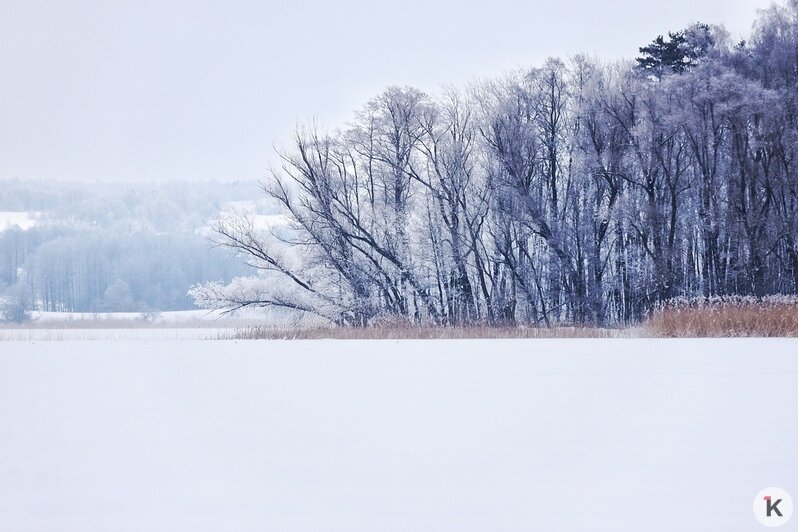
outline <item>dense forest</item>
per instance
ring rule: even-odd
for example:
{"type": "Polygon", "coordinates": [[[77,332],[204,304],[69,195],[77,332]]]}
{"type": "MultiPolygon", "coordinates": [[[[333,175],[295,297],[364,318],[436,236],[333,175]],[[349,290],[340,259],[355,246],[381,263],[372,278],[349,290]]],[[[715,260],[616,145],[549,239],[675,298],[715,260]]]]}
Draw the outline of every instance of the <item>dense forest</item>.
{"type": "Polygon", "coordinates": [[[209,219],[231,203],[251,198],[257,188],[254,184],[186,183],[143,184],[112,184],[7,180],[0,183],[0,213],[21,213],[30,216],[30,228],[12,224],[4,228],[0,219],[0,318],[22,321],[30,310],[70,312],[152,312],[196,308],[186,294],[192,284],[205,281],[229,281],[245,272],[241,263],[228,252],[211,248],[203,231],[209,219]]]}
{"type": "Polygon", "coordinates": [[[211,307],[275,306],[313,314],[340,324],[364,325],[392,319],[417,323],[539,325],[564,323],[618,326],[637,322],[659,303],[679,297],[796,294],[798,278],[798,0],[762,11],[748,40],[732,40],[723,28],[702,23],[658,37],[643,48],[635,61],[608,64],[585,56],[548,60],[542,65],[432,96],[412,88],[390,88],[367,103],[344,128],[329,133],[314,125],[298,129],[293,147],[281,154],[281,165],[263,185],[264,192],[280,204],[289,222],[266,230],[245,217],[225,216],[215,222],[215,241],[238,252],[261,273],[248,280],[195,286],[191,293],[199,304],[211,307]]]}

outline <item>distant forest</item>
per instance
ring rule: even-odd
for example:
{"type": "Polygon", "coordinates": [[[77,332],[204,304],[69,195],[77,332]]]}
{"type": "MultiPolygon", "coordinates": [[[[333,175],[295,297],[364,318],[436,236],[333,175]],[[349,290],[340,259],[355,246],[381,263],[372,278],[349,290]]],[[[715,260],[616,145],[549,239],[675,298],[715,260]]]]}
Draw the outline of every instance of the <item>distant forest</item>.
{"type": "Polygon", "coordinates": [[[211,248],[203,228],[227,203],[251,199],[258,187],[254,184],[186,183],[140,184],[49,182],[0,180],[0,311],[6,319],[23,320],[29,310],[81,312],[153,312],[196,308],[186,294],[192,284],[207,281],[230,282],[235,276],[247,273],[241,262],[224,250],[211,248]],[[28,213],[35,224],[25,229],[11,223],[3,230],[2,213],[28,213]]]}
{"type": "Polygon", "coordinates": [[[442,324],[582,324],[617,326],[638,322],[655,306],[672,298],[741,295],[795,294],[798,287],[798,0],[762,11],[748,40],[732,40],[724,28],[701,23],[661,36],[640,48],[638,59],[608,64],[585,56],[547,60],[545,64],[432,96],[412,88],[390,88],[367,103],[344,128],[329,133],[313,126],[298,129],[293,147],[281,154],[281,163],[263,189],[280,204],[290,223],[266,231],[242,217],[225,217],[215,223],[215,241],[235,250],[261,272],[249,280],[196,286],[191,292],[198,303],[210,307],[274,306],[310,313],[340,324],[365,325],[387,320],[442,324]]]}

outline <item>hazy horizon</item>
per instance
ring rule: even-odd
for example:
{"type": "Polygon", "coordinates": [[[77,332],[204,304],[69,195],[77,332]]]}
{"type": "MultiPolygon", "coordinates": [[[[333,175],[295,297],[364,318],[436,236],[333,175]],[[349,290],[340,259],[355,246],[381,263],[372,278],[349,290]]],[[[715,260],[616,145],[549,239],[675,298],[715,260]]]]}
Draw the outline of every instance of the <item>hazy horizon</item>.
{"type": "Polygon", "coordinates": [[[313,120],[332,128],[342,125],[356,109],[388,85],[409,85],[434,94],[445,84],[459,84],[519,67],[541,64],[547,57],[585,53],[608,60],[634,57],[638,48],[658,35],[677,30],[697,21],[724,25],[734,37],[747,35],[758,10],[771,4],[767,0],[690,2],[682,0],[664,6],[644,5],[628,0],[606,5],[583,1],[544,3],[493,2],[491,11],[447,1],[428,6],[419,0],[404,3],[401,11],[350,0],[332,5],[320,2],[302,6],[242,2],[198,4],[181,0],[167,3],[144,2],[107,4],[93,1],[60,3],[5,1],[0,19],[0,179],[106,181],[123,182],[147,180],[256,180],[264,177],[273,158],[273,145],[283,146],[297,123],[313,120]]]}

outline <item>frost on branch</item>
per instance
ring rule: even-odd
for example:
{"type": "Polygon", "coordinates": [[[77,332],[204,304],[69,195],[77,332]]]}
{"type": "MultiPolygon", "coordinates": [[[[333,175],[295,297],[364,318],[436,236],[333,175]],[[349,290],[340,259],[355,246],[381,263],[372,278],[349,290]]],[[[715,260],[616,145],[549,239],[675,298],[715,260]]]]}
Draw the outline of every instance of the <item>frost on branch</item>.
{"type": "Polygon", "coordinates": [[[256,276],[235,278],[228,286],[215,282],[192,286],[188,294],[201,308],[235,310],[250,307],[274,308],[315,315],[326,320],[336,321],[341,310],[330,296],[331,290],[324,268],[313,264],[305,249],[294,241],[296,233],[284,217],[284,223],[267,225],[259,224],[253,216],[240,213],[226,213],[212,223],[212,241],[217,245],[232,249],[252,267],[258,271],[256,276]]]}
{"type": "Polygon", "coordinates": [[[642,321],[656,307],[675,298],[754,297],[798,293],[798,90],[794,51],[798,45],[798,4],[765,11],[750,43],[731,44],[715,26],[698,25],[644,47],[642,61],[609,65],[578,56],[567,62],[558,59],[435,98],[412,88],[391,87],[367,103],[345,130],[326,133],[315,127],[300,129],[263,191],[282,207],[281,223],[261,224],[243,215],[217,220],[215,242],[234,250],[260,273],[255,281],[205,286],[200,301],[229,307],[266,306],[289,308],[326,317],[340,324],[365,325],[387,318],[403,322],[449,325],[525,325],[584,324],[615,327],[642,321]]]}

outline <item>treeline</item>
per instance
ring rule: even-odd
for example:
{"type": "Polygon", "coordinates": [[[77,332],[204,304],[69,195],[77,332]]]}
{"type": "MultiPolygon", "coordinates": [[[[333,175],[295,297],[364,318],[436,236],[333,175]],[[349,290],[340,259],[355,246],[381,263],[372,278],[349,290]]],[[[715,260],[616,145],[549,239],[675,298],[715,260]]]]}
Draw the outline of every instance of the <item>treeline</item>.
{"type": "Polygon", "coordinates": [[[35,213],[40,224],[65,226],[70,224],[106,228],[123,221],[134,221],[140,228],[159,232],[168,231],[193,231],[230,202],[249,200],[258,192],[257,182],[145,182],[139,183],[56,181],[9,179],[0,179],[0,211],[11,211],[35,213]]]}
{"type": "Polygon", "coordinates": [[[225,253],[210,249],[205,238],[200,235],[160,234],[139,230],[127,232],[116,230],[90,229],[66,231],[34,228],[26,231],[14,229],[0,233],[0,284],[10,287],[7,295],[15,297],[14,302],[28,310],[67,312],[161,311],[190,309],[195,307],[185,293],[192,284],[206,280],[231,279],[241,272],[238,263],[225,253]]]}
{"type": "Polygon", "coordinates": [[[7,181],[0,202],[0,210],[34,213],[36,225],[24,230],[16,226],[0,231],[0,318],[22,321],[30,310],[69,312],[155,312],[196,308],[186,293],[192,284],[208,281],[229,281],[245,272],[243,264],[228,252],[210,247],[204,234],[207,219],[224,208],[228,201],[251,199],[253,185],[212,183],[143,185],[67,183],[50,183],[7,181]]]}
{"type": "Polygon", "coordinates": [[[787,6],[774,6],[761,13],[749,41],[731,42],[723,28],[699,24],[651,42],[634,63],[603,64],[589,58],[551,59],[542,66],[433,97],[411,88],[392,88],[370,101],[345,129],[327,134],[314,127],[302,129],[263,190],[280,203],[293,223],[279,231],[264,232],[242,218],[223,218],[216,223],[217,241],[239,252],[264,273],[248,282],[195,286],[194,299],[206,306],[275,306],[311,313],[341,324],[364,325],[388,318],[442,324],[575,324],[620,325],[637,322],[657,303],[679,296],[795,294],[798,280],[798,1],[787,6]]]}

